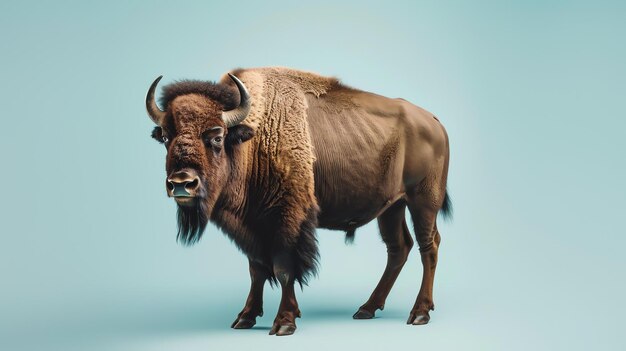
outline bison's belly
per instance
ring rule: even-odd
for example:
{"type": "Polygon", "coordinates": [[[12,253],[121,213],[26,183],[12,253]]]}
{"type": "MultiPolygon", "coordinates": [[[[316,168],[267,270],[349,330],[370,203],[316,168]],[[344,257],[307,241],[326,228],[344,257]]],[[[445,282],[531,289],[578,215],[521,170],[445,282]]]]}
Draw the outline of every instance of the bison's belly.
{"type": "Polygon", "coordinates": [[[339,200],[335,199],[331,200],[324,197],[318,197],[318,201],[320,208],[320,213],[318,219],[318,226],[322,228],[341,230],[349,230],[363,225],[374,219],[387,204],[388,199],[380,196],[368,196],[365,194],[361,194],[354,196],[350,196],[346,194],[339,200]]]}
{"type": "Polygon", "coordinates": [[[385,172],[381,170],[379,162],[368,162],[364,158],[358,162],[345,163],[336,159],[325,162],[316,162],[315,169],[315,191],[320,211],[318,218],[319,227],[331,229],[348,230],[364,225],[373,219],[392,202],[396,200],[403,192],[400,172],[385,172]]]}

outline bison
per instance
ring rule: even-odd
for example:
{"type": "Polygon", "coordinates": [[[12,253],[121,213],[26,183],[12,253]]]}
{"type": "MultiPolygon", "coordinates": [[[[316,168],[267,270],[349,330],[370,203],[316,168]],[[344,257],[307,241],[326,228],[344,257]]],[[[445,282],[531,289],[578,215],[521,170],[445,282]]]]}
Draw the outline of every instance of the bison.
{"type": "Polygon", "coordinates": [[[164,87],[159,107],[154,99],[159,77],[153,82],[147,94],[146,107],[155,127],[151,136],[166,147],[166,187],[168,196],[177,202],[178,240],[186,245],[198,242],[209,220],[222,230],[248,258],[251,286],[245,306],[231,326],[237,329],[252,328],[263,313],[263,289],[266,281],[282,289],[282,298],[269,335],[290,335],[296,331],[295,319],[301,316],[294,290],[294,283],[305,284],[316,271],[318,252],[315,228],[323,228],[346,231],[346,241],[353,241],[355,229],[377,218],[382,238],[387,247],[387,264],[381,279],[369,298],[354,315],[355,319],[372,319],[377,309],[382,310],[386,299],[414,244],[405,219],[405,208],[409,210],[423,265],[421,287],[406,324],[418,325],[428,323],[433,305],[433,283],[440,242],[436,221],[439,210],[445,215],[451,214],[451,204],[446,189],[449,155],[449,143],[445,129],[433,114],[402,99],[392,99],[346,86],[335,79],[292,69],[271,67],[233,70],[216,83],[193,80],[179,81],[164,87]]]}

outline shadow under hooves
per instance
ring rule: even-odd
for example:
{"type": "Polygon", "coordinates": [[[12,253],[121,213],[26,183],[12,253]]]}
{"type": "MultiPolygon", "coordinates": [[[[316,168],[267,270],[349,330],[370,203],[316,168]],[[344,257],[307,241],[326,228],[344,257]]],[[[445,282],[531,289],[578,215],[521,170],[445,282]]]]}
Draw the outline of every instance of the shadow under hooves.
{"type": "Polygon", "coordinates": [[[268,331],[271,330],[271,327],[269,326],[256,326],[251,329],[256,330],[268,331]]]}
{"type": "Polygon", "coordinates": [[[309,309],[303,312],[302,318],[311,320],[338,319],[346,319],[350,318],[354,313],[354,311],[350,309],[342,307],[334,308],[328,308],[324,307],[320,308],[309,309]]]}
{"type": "Polygon", "coordinates": [[[266,326],[262,326],[256,325],[250,329],[255,330],[268,330],[272,329],[272,327],[266,326]]]}
{"type": "Polygon", "coordinates": [[[353,309],[342,307],[333,308],[321,307],[323,308],[309,309],[303,312],[303,319],[312,320],[325,320],[334,319],[349,320],[354,319],[363,320],[392,319],[406,320],[405,311],[395,310],[392,309],[383,311],[378,310],[374,314],[366,313],[359,313],[363,310],[359,310],[355,313],[353,309]]]}
{"type": "Polygon", "coordinates": [[[256,325],[252,325],[254,326],[243,328],[231,328],[232,330],[239,331],[248,331],[250,330],[255,331],[253,330],[260,331],[268,331],[272,328],[270,326],[256,325]]]}

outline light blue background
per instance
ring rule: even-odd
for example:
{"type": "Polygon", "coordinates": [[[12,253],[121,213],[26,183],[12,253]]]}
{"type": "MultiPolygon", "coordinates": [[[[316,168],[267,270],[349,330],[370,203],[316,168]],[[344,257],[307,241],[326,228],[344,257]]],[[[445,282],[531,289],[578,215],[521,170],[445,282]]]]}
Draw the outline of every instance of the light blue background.
{"type": "Polygon", "coordinates": [[[175,2],[1,1],[0,8],[1,205],[0,210],[0,349],[224,350],[296,348],[300,350],[362,349],[487,350],[624,349],[625,240],[624,222],[625,180],[626,7],[623,2],[603,3],[597,1],[335,2],[175,2]],[[243,305],[249,284],[246,260],[222,234],[210,226],[200,244],[189,249],[175,244],[175,204],[164,196],[164,149],[148,137],[153,127],[144,110],[145,92],[156,75],[165,74],[164,83],[183,78],[216,79],[230,68],[281,65],[337,76],[349,85],[392,97],[403,97],[437,114],[449,132],[452,151],[449,184],[455,207],[455,221],[440,226],[443,238],[435,286],[436,309],[428,326],[411,327],[404,324],[418,290],[421,273],[419,254],[414,250],[378,319],[354,322],[350,316],[368,297],[383,270],[386,256],[374,222],[357,231],[356,245],[344,246],[342,232],[318,231],[322,257],[320,276],[298,294],[303,317],[294,338],[266,337],[277,308],[279,292],[266,289],[265,315],[252,331],[233,331],[228,327],[243,305]]]}

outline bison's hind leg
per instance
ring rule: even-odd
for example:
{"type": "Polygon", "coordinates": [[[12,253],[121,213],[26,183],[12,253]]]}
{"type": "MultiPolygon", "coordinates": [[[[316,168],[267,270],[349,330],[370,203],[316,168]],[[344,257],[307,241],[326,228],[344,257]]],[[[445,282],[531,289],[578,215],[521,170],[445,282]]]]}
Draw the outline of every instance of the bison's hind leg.
{"type": "Polygon", "coordinates": [[[413,245],[413,241],[407,227],[405,219],[405,211],[406,205],[402,199],[394,204],[378,217],[379,226],[382,238],[387,247],[387,264],[384,272],[378,284],[369,298],[359,309],[352,318],[359,319],[369,319],[373,318],[377,309],[383,310],[386,299],[404,264],[413,245]]]}
{"type": "Polygon", "coordinates": [[[449,205],[449,201],[445,203],[445,185],[440,192],[426,191],[422,188],[413,192],[407,193],[407,202],[409,211],[413,222],[415,234],[419,247],[423,269],[423,275],[420,289],[414,305],[407,320],[407,324],[420,325],[429,323],[430,318],[429,311],[434,310],[433,293],[433,289],[434,277],[438,259],[438,249],[440,245],[441,238],[436,225],[437,214],[442,207],[446,203],[446,210],[450,210],[449,205]]]}

